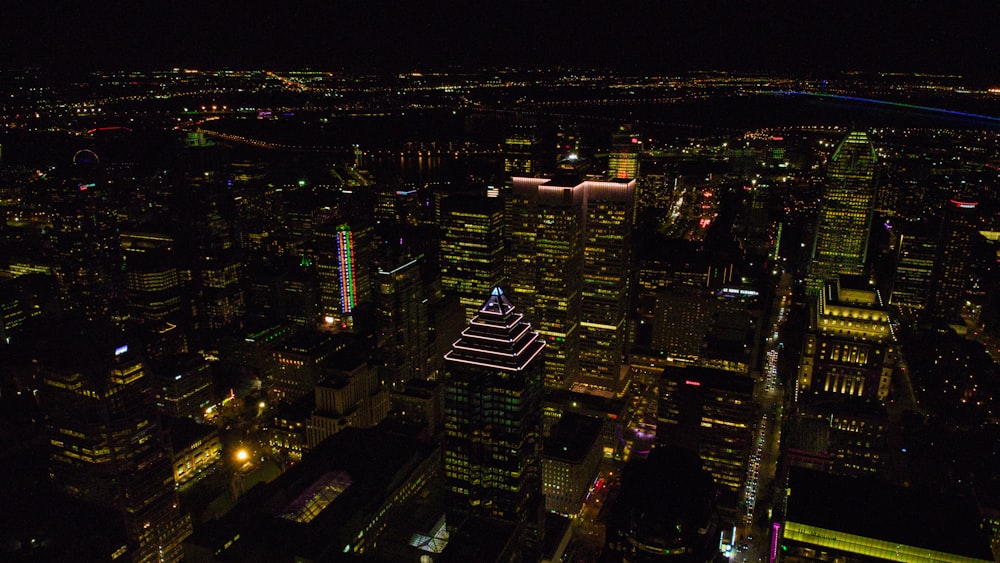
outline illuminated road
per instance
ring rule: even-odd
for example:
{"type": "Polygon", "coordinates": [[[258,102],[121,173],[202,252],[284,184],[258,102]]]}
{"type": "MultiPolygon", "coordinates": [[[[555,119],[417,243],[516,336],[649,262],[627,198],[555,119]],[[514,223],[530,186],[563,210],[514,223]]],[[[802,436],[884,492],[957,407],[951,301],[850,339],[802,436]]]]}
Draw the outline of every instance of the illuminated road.
{"type": "Polygon", "coordinates": [[[619,476],[623,462],[605,458],[601,463],[597,476],[591,486],[591,490],[584,502],[580,512],[573,521],[573,538],[571,549],[566,553],[571,553],[571,557],[566,560],[575,563],[594,563],[598,561],[605,545],[605,525],[601,512],[608,499],[609,494],[620,486],[619,476]]]}
{"type": "Polygon", "coordinates": [[[778,282],[769,319],[769,330],[765,342],[765,359],[762,377],[756,392],[763,414],[752,444],[744,495],[746,510],[735,545],[747,544],[746,551],[733,551],[732,560],[742,562],[770,561],[770,521],[772,505],[774,500],[774,482],[779,454],[782,419],[784,408],[783,402],[784,390],[783,379],[778,372],[778,357],[783,348],[780,336],[780,329],[786,318],[791,304],[791,275],[783,272],[778,282]]]}

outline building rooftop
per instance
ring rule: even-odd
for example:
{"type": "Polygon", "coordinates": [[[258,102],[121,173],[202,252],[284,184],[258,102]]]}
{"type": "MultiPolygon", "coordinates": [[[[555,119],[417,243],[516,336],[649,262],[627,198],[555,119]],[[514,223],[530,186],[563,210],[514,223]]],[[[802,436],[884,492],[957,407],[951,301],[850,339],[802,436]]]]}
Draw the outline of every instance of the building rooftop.
{"type": "Polygon", "coordinates": [[[415,467],[430,455],[430,449],[407,437],[384,432],[379,428],[366,429],[346,428],[322,442],[295,465],[272,482],[259,485],[250,490],[226,516],[206,525],[190,539],[189,543],[214,551],[220,548],[224,550],[217,558],[221,561],[278,561],[298,557],[319,560],[333,553],[341,554],[345,546],[352,545],[357,541],[356,534],[395,490],[410,477],[415,467]],[[240,537],[228,547],[222,547],[236,536],[240,537]]]}
{"type": "Polygon", "coordinates": [[[463,522],[452,534],[447,546],[436,560],[440,563],[461,563],[474,562],[485,563],[507,561],[511,560],[512,553],[518,548],[515,541],[516,524],[502,520],[472,517],[463,522]]]}
{"type": "Polygon", "coordinates": [[[842,477],[801,468],[790,469],[786,520],[818,528],[946,553],[988,560],[994,559],[979,526],[979,519],[975,505],[970,499],[933,493],[911,488],[896,487],[875,479],[842,477]]]}
{"type": "Polygon", "coordinates": [[[622,413],[626,404],[625,399],[618,399],[561,389],[552,389],[547,392],[545,399],[546,405],[563,407],[565,409],[578,409],[584,412],[597,412],[611,414],[616,416],[622,413]]]}
{"type": "Polygon", "coordinates": [[[452,349],[443,356],[449,363],[496,370],[519,371],[526,369],[545,347],[545,343],[525,320],[499,287],[494,287],[489,297],[462,332],[460,339],[452,344],[452,349]]]}
{"type": "Polygon", "coordinates": [[[603,419],[571,412],[565,412],[557,423],[552,426],[550,435],[544,440],[543,456],[573,463],[581,463],[592,448],[600,435],[603,423],[603,419]]]}
{"type": "Polygon", "coordinates": [[[171,445],[174,452],[175,453],[187,448],[200,440],[204,440],[210,437],[214,434],[218,435],[218,429],[213,425],[199,423],[190,418],[178,418],[161,415],[160,422],[161,426],[165,431],[169,431],[171,445]]]}
{"type": "Polygon", "coordinates": [[[691,386],[706,389],[732,391],[747,394],[753,394],[754,382],[752,377],[735,372],[699,366],[683,367],[668,366],[664,368],[663,377],[673,381],[685,383],[691,386]]]}

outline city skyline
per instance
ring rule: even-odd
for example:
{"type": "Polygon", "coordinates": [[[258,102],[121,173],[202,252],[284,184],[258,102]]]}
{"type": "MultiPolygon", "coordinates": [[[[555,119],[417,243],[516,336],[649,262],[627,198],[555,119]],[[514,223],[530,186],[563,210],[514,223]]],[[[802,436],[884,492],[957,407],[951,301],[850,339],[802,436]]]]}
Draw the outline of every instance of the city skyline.
{"type": "Polygon", "coordinates": [[[853,563],[871,563],[872,552],[988,562],[1000,554],[1000,167],[1000,86],[967,72],[991,52],[991,40],[962,42],[958,29],[983,31],[984,12],[930,6],[745,4],[737,6],[638,3],[569,8],[523,3],[450,6],[355,5],[108,7],[62,11],[35,43],[59,63],[24,69],[27,25],[12,43],[20,64],[1,75],[0,150],[0,475],[0,559],[183,560],[193,563],[358,560],[803,563],[819,552],[853,563]],[[75,25],[74,58],[57,34],[75,25]],[[90,71],[101,61],[131,66],[120,71],[90,71]],[[316,63],[348,70],[283,71],[316,63]],[[940,70],[880,73],[884,65],[940,70]],[[693,70],[722,60],[727,70],[693,70]]]}

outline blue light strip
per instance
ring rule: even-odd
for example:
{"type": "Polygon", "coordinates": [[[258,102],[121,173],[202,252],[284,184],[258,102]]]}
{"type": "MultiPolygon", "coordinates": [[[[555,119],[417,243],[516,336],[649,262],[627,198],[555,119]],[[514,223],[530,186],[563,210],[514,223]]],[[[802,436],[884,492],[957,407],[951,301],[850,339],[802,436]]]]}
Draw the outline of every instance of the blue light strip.
{"type": "Polygon", "coordinates": [[[798,91],[769,91],[768,94],[787,95],[801,95],[825,98],[832,98],[867,103],[914,109],[957,116],[996,122],[1000,122],[1000,117],[977,114],[926,106],[866,98],[823,93],[798,91]]]}

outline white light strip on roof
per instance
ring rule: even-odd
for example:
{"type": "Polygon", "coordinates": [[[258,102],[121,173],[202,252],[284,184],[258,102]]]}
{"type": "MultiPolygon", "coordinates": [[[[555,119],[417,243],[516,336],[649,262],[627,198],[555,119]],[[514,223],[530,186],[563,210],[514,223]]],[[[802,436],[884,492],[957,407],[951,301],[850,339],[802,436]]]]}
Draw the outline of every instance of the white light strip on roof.
{"type": "Polygon", "coordinates": [[[513,343],[522,337],[526,332],[530,330],[530,324],[525,323],[524,329],[511,339],[499,338],[472,334],[468,334],[469,327],[465,328],[460,334],[464,337],[487,340],[505,343],[513,343]]]}
{"type": "Polygon", "coordinates": [[[457,341],[452,344],[453,349],[467,350],[471,352],[482,353],[510,357],[515,357],[521,354],[525,348],[538,339],[537,333],[523,346],[522,346],[517,350],[512,353],[508,352],[500,352],[479,348],[475,348],[467,346],[463,346],[458,343],[462,340],[457,341]]]}
{"type": "MultiPolygon", "coordinates": [[[[470,325],[482,326],[492,328],[498,328],[498,324],[491,324],[478,321],[479,315],[477,315],[470,321],[470,325]]],[[[518,313],[513,323],[503,325],[504,328],[508,330],[520,323],[523,318],[522,314],[518,313]]]]}
{"type": "Polygon", "coordinates": [[[539,342],[542,344],[535,353],[530,356],[527,360],[516,367],[513,367],[467,360],[455,357],[451,357],[452,352],[450,351],[444,355],[444,359],[456,362],[503,370],[507,370],[522,371],[545,347],[545,342],[539,342]]]}

